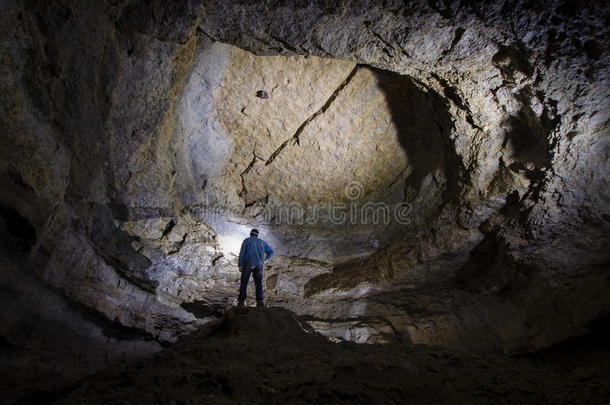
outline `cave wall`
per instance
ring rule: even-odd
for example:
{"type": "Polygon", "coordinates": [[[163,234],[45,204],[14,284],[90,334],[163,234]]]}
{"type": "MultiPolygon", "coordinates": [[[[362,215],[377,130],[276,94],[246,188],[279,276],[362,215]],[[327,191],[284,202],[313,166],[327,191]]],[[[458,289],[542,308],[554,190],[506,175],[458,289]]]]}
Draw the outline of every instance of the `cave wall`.
{"type": "MultiPolygon", "coordinates": [[[[518,352],[537,349],[585,332],[587,323],[607,312],[609,200],[607,183],[608,129],[607,9],[599,2],[502,2],[468,5],[457,2],[346,2],[262,2],[258,3],[182,1],[169,7],[161,2],[84,2],[18,1],[2,5],[1,147],[2,211],[7,222],[17,214],[34,228],[34,236],[19,238],[6,226],[3,252],[7,261],[66,299],[79,303],[103,320],[144,332],[163,343],[214,320],[218,311],[232,303],[237,281],[234,246],[252,225],[262,227],[279,254],[265,271],[269,301],[311,316],[312,324],[327,334],[364,342],[402,340],[435,345],[518,352]],[[345,181],[356,180],[364,187],[361,201],[407,202],[412,208],[410,222],[386,228],[330,227],[323,220],[311,228],[265,223],[259,211],[285,200],[310,204],[332,197],[345,198],[345,181]],[[260,86],[271,93],[269,101],[255,98],[260,86]],[[361,151],[374,145],[383,147],[380,153],[361,151]],[[19,240],[23,251],[16,255],[14,241],[19,240]],[[372,159],[363,166],[355,157],[372,159]],[[317,176],[300,177],[309,170],[317,176]]],[[[12,344],[19,344],[15,332],[6,327],[0,332],[12,344]]]]}

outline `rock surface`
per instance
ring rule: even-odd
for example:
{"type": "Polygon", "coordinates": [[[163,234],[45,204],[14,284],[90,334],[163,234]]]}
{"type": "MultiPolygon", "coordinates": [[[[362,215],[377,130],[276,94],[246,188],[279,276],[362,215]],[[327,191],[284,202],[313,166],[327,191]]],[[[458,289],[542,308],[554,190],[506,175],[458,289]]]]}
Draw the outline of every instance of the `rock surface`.
{"type": "MultiPolygon", "coordinates": [[[[198,403],[223,404],[229,403],[302,404],[320,401],[333,404],[442,403],[589,403],[602,403],[610,393],[608,365],[599,363],[565,368],[565,354],[553,353],[562,361],[546,362],[543,356],[513,360],[496,355],[480,356],[413,345],[359,345],[352,343],[332,343],[315,333],[292,313],[279,308],[271,308],[263,311],[252,309],[244,313],[229,312],[222,328],[214,333],[196,332],[169,348],[145,360],[123,364],[86,380],[55,404],[103,404],[120,400],[135,404],[165,403],[192,404],[198,403]]],[[[594,352],[608,356],[607,342],[594,352]]]]}
{"type": "MultiPolygon", "coordinates": [[[[587,332],[591,323],[609,313],[610,201],[608,182],[609,130],[608,7],[604,3],[503,1],[468,5],[458,2],[249,2],[184,0],[170,5],[145,1],[18,1],[0,5],[0,151],[2,272],[15,301],[49,302],[50,313],[70,302],[95,314],[96,321],[69,317],[59,320],[65,333],[80,328],[91,341],[100,342],[99,326],[140,331],[157,342],[102,344],[94,356],[130,351],[136,357],[213,322],[234,302],[239,278],[235,257],[250,228],[255,226],[278,253],[265,269],[267,301],[306,316],[311,325],[328,336],[360,342],[407,342],[477,351],[532,352],[587,332]]],[[[51,327],[38,325],[31,310],[4,314],[0,334],[13,347],[33,347],[18,329],[31,327],[58,340],[51,327]]],[[[81,344],[65,340],[65,347],[79,354],[81,344]]]]}

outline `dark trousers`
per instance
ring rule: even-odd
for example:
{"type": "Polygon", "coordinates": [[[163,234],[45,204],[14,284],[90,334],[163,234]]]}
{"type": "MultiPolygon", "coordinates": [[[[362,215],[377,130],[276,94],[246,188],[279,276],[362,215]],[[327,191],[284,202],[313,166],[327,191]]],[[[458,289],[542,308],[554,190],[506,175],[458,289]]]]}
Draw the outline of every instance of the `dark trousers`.
{"type": "Polygon", "coordinates": [[[255,285],[256,293],[256,301],[263,301],[263,289],[262,285],[263,277],[263,269],[262,265],[257,265],[253,268],[247,265],[243,269],[241,273],[241,279],[240,290],[238,300],[243,302],[247,296],[247,288],[251,273],[253,277],[255,285]]]}

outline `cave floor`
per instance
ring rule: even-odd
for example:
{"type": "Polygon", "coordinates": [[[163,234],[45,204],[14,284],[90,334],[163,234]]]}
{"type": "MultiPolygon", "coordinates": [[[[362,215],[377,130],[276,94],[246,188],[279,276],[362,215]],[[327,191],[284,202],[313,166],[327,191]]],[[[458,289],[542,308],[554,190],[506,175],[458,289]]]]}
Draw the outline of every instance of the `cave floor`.
{"type": "Polygon", "coordinates": [[[124,363],[85,379],[69,392],[59,393],[55,404],[232,404],[263,403],[267,404],[324,403],[367,404],[426,403],[607,403],[610,399],[610,367],[608,363],[610,349],[606,338],[566,344],[534,355],[511,357],[498,354],[484,355],[434,349],[411,344],[361,345],[350,343],[333,343],[311,330],[292,313],[280,308],[229,310],[222,325],[212,331],[199,331],[183,338],[176,344],[145,359],[124,363]]]}

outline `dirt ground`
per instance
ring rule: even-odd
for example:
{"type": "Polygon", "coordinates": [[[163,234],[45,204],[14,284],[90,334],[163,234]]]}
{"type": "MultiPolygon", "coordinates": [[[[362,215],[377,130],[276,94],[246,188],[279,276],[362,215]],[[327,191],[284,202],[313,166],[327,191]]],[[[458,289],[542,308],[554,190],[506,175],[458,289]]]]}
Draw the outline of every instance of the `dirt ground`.
{"type": "Polygon", "coordinates": [[[216,330],[199,331],[184,338],[176,344],[146,359],[122,364],[86,379],[70,391],[58,394],[56,404],[282,404],[319,403],[344,404],[483,403],[516,404],[530,403],[545,404],[582,403],[595,404],[610,403],[610,351],[607,336],[584,338],[534,355],[509,357],[498,354],[484,356],[467,353],[433,349],[414,345],[361,345],[350,343],[333,343],[313,331],[293,313],[279,308],[249,309],[231,310],[216,330]]]}

